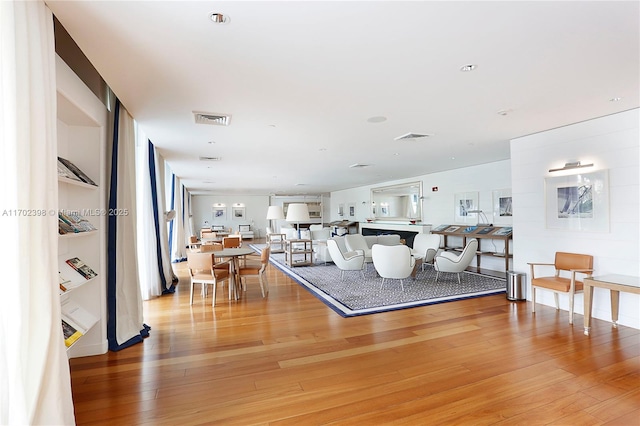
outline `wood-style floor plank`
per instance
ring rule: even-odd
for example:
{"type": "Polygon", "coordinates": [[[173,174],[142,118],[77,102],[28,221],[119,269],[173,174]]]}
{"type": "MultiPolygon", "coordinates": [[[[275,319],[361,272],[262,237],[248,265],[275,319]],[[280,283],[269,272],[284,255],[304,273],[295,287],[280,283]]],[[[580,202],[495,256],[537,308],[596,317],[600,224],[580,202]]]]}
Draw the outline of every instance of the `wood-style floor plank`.
{"type": "Polygon", "coordinates": [[[499,295],[350,318],[341,317],[273,266],[268,267],[270,294],[263,300],[257,280],[251,281],[241,300],[229,302],[225,291],[219,291],[215,308],[198,294],[190,307],[188,278],[183,264],[176,264],[176,273],[181,279],[176,293],[144,303],[145,322],[153,328],[145,342],[119,352],[70,360],[76,419],[78,425],[200,425],[204,424],[273,425],[310,425],[441,424],[472,425],[559,424],[640,425],[640,331],[626,327],[613,328],[605,321],[593,320],[591,337],[584,336],[580,326],[582,319],[578,314],[572,327],[568,322],[568,313],[541,305],[534,316],[529,302],[511,302],[499,295]]]}

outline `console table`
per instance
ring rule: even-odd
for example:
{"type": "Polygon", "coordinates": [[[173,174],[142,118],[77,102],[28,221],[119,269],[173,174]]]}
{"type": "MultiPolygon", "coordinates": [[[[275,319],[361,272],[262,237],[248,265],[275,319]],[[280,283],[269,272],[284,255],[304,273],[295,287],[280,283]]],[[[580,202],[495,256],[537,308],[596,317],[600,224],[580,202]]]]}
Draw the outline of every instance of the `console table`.
{"type": "MultiPolygon", "coordinates": [[[[476,260],[477,268],[480,269],[481,255],[487,255],[499,257],[504,257],[505,261],[505,274],[509,269],[509,259],[513,257],[509,252],[509,245],[512,235],[512,227],[477,226],[473,225],[469,226],[461,225],[442,225],[431,230],[431,233],[443,235],[443,239],[444,249],[448,248],[448,236],[462,237],[463,242],[462,247],[466,246],[467,238],[473,238],[478,239],[479,245],[476,254],[476,260]],[[488,251],[481,251],[480,244],[481,239],[490,239],[503,240],[505,245],[504,254],[488,251]]],[[[452,249],[458,249],[457,247],[452,249]]]]}
{"type": "Polygon", "coordinates": [[[589,336],[591,315],[593,291],[594,287],[604,288],[610,290],[611,310],[613,327],[616,328],[617,324],[619,309],[619,291],[631,293],[640,294],[640,277],[612,274],[586,278],[583,280],[584,292],[584,334],[589,336]]]}

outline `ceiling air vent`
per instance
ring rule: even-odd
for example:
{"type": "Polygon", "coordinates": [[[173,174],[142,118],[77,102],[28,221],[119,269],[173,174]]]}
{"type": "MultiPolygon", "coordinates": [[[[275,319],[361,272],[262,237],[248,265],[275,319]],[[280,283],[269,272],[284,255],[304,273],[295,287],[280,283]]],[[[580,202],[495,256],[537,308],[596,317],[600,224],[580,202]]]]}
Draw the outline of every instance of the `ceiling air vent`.
{"type": "Polygon", "coordinates": [[[193,113],[195,118],[195,122],[198,124],[206,124],[213,125],[228,126],[230,123],[231,115],[220,114],[216,113],[212,113],[198,112],[194,111],[193,113]]]}
{"type": "Polygon", "coordinates": [[[198,160],[203,161],[219,161],[222,159],[219,157],[210,157],[202,156],[198,158],[200,159],[198,160]]]}
{"type": "Polygon", "coordinates": [[[351,165],[350,164],[349,168],[361,168],[368,167],[371,165],[365,164],[356,163],[351,165]]]}
{"type": "Polygon", "coordinates": [[[417,139],[432,136],[429,134],[408,133],[406,134],[394,138],[395,141],[400,140],[417,139]]]}

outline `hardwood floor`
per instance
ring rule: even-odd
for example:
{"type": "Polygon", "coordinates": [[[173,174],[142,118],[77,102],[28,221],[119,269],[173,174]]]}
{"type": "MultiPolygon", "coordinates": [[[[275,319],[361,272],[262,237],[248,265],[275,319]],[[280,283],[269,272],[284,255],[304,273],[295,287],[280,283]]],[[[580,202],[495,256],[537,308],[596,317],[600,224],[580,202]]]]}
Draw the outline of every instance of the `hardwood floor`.
{"type": "Polygon", "coordinates": [[[175,265],[180,281],[177,292],[145,303],[145,322],[152,327],[150,336],[143,343],[117,353],[71,360],[72,384],[77,424],[160,425],[223,424],[296,425],[331,424],[349,425],[414,424],[640,425],[640,331],[626,327],[614,329],[606,322],[594,319],[591,338],[582,334],[582,316],[576,315],[576,325],[569,326],[567,312],[540,305],[534,316],[529,302],[509,302],[501,295],[344,319],[275,268],[269,265],[270,294],[263,300],[256,280],[240,301],[227,302],[226,288],[218,291],[218,304],[212,309],[210,299],[194,296],[194,306],[189,306],[189,286],[184,264],[175,265]]]}

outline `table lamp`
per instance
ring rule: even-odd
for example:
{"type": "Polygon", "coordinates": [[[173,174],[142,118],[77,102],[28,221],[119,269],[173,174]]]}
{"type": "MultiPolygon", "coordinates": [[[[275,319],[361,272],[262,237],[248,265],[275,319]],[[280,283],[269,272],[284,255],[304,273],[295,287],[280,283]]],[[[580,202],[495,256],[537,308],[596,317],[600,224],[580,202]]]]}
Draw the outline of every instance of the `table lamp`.
{"type": "Polygon", "coordinates": [[[280,219],[285,219],[284,214],[281,206],[269,206],[267,212],[266,219],[271,221],[271,226],[272,232],[277,233],[277,230],[275,229],[275,225],[274,221],[280,219]]]}
{"type": "Polygon", "coordinates": [[[307,204],[303,203],[294,203],[290,204],[289,203],[286,219],[287,222],[294,222],[297,224],[298,234],[298,238],[301,239],[300,222],[310,221],[309,213],[307,204]]]}
{"type": "Polygon", "coordinates": [[[478,219],[477,226],[492,226],[487,217],[482,210],[478,209],[474,209],[472,210],[468,210],[468,213],[474,213],[478,214],[477,219],[478,219]],[[485,223],[480,223],[480,219],[484,219],[485,223]]]}

